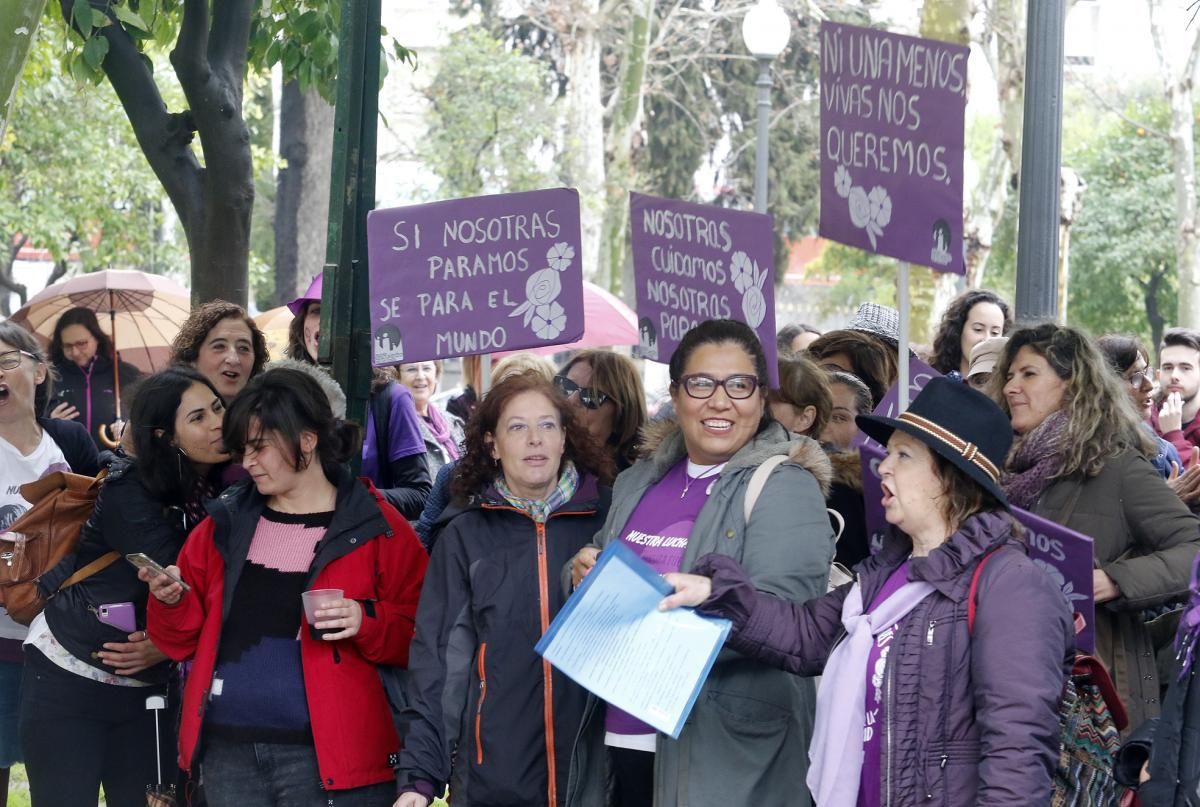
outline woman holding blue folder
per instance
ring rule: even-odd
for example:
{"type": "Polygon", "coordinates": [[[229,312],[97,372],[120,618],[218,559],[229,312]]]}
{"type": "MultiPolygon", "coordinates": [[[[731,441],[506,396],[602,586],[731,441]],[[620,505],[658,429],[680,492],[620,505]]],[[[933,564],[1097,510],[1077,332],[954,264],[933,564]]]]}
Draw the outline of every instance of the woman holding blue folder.
{"type": "MultiPolygon", "coordinates": [[[[791,434],[771,417],[765,394],[768,384],[767,359],[753,330],[738,321],[716,320],[702,323],[687,333],[670,360],[671,395],[676,417],[648,435],[647,456],[619,476],[608,520],[592,545],[577,553],[570,570],[575,585],[592,567],[601,548],[620,540],[660,573],[690,570],[699,557],[716,551],[730,556],[743,565],[757,590],[782,598],[803,601],[825,592],[835,543],[825,508],[825,495],[832,473],[828,459],[816,441],[791,434]],[[769,475],[747,521],[745,511],[747,491],[758,467],[775,456],[787,459],[769,475]]],[[[573,807],[610,804],[620,807],[691,804],[722,805],[811,804],[802,785],[815,705],[812,680],[791,676],[740,654],[721,652],[677,741],[617,709],[591,698],[583,732],[572,757],[569,802],[573,807]],[[611,802],[604,799],[610,771],[613,790],[611,802]]]]}

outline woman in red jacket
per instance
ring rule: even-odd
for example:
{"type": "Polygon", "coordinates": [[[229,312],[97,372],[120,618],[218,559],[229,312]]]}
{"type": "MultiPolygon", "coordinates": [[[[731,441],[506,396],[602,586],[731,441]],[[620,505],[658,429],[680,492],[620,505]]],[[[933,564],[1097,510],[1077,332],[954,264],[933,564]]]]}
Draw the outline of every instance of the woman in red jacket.
{"type": "Polygon", "coordinates": [[[406,665],[417,603],[427,559],[411,528],[371,485],[352,478],[343,465],[359,448],[357,427],[335,421],[324,393],[311,377],[294,369],[275,369],[254,378],[229,409],[224,423],[226,445],[252,478],[233,486],[210,506],[210,515],[188,538],[176,567],[166,569],[189,586],[187,590],[167,575],[142,572],[154,596],[148,610],[148,631],[157,646],[175,660],[195,659],[186,685],[180,731],[180,764],[189,771],[199,761],[201,781],[212,807],[265,807],[279,803],[305,805],[389,806],[394,796],[393,771],[400,746],[376,664],[406,665]],[[312,589],[342,589],[342,597],[324,605],[307,625],[299,595],[312,589]]]}

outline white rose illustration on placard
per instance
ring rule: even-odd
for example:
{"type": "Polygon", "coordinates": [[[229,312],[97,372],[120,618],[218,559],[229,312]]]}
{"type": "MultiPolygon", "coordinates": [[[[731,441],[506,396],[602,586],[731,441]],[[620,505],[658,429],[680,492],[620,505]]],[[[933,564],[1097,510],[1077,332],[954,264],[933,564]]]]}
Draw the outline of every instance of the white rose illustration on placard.
{"type": "Polygon", "coordinates": [[[559,336],[566,327],[567,318],[564,308],[556,301],[562,290],[562,283],[559,274],[569,268],[575,256],[575,248],[567,242],[560,242],[553,245],[547,252],[546,258],[548,266],[533,273],[526,281],[526,300],[511,311],[509,317],[523,316],[523,325],[531,327],[538,339],[550,340],[559,336]]]}
{"type": "Polygon", "coordinates": [[[835,190],[840,197],[846,198],[851,222],[854,226],[865,230],[873,249],[878,249],[877,238],[882,236],[884,228],[890,223],[892,212],[892,202],[886,189],[879,185],[874,186],[868,193],[864,187],[852,185],[853,181],[848,169],[842,165],[838,165],[834,179],[835,190]]]}
{"type": "Polygon", "coordinates": [[[730,280],[736,289],[742,296],[742,310],[747,324],[754,328],[759,327],[764,320],[767,312],[767,304],[762,290],[768,277],[769,270],[762,267],[744,251],[738,250],[732,254],[730,266],[730,280]]]}

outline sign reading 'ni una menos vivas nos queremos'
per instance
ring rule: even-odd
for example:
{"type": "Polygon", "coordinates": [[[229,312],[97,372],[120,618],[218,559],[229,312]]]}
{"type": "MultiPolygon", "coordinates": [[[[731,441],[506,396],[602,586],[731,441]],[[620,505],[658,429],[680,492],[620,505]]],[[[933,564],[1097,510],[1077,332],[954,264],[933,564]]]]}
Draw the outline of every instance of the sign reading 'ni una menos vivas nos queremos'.
{"type": "Polygon", "coordinates": [[[377,366],[570,343],[582,337],[584,320],[579,198],[574,189],[552,189],[463,199],[372,211],[368,216],[368,236],[373,364],[377,366]]]}
{"type": "Polygon", "coordinates": [[[834,241],[946,272],[965,273],[963,226],[963,153],[968,47],[828,22],[821,24],[820,114],[821,208],[819,234],[834,241]]]}

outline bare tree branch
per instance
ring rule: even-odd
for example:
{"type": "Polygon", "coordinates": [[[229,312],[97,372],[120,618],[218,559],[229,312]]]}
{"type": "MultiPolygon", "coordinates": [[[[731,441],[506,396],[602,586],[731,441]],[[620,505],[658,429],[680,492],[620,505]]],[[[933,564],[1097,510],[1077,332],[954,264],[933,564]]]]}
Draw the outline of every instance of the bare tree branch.
{"type": "MultiPolygon", "coordinates": [[[[207,0],[184,0],[183,14],[178,37],[175,45],[170,54],[170,60],[185,92],[191,87],[201,86],[208,81],[210,69],[206,57],[209,35],[209,10],[207,0]]],[[[188,102],[195,106],[197,102],[189,95],[188,102]]]]}

